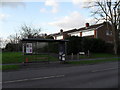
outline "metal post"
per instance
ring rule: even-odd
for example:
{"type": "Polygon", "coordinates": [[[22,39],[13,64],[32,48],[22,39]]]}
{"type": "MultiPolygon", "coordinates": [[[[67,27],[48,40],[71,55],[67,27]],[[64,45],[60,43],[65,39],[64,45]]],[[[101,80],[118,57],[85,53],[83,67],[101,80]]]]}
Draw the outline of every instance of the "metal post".
{"type": "Polygon", "coordinates": [[[49,61],[50,54],[49,49],[49,42],[47,42],[48,48],[47,47],[48,59],[48,65],[49,63],[50,59],[49,61]]]}
{"type": "Polygon", "coordinates": [[[71,55],[71,60],[73,60],[73,52],[71,55]]]}
{"type": "Polygon", "coordinates": [[[24,43],[22,43],[22,51],[24,56],[24,50],[25,46],[24,48],[24,43]]]}
{"type": "Polygon", "coordinates": [[[65,42],[65,60],[67,60],[67,42],[65,42]]]}
{"type": "Polygon", "coordinates": [[[77,53],[77,58],[79,61],[79,53],[77,53]]]}

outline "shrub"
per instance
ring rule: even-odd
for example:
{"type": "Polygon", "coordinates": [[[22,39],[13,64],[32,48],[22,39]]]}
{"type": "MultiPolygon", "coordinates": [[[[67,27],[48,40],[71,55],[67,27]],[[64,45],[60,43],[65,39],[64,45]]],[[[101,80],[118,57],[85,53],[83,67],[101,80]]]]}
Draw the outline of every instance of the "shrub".
{"type": "Polygon", "coordinates": [[[81,51],[88,52],[86,51],[90,50],[88,51],[98,53],[105,52],[106,45],[105,41],[101,40],[102,39],[91,38],[83,37],[74,36],[67,38],[69,41],[67,45],[67,50],[68,54],[72,54],[70,53],[76,54],[81,51]]]}
{"type": "Polygon", "coordinates": [[[73,37],[66,38],[70,41],[67,43],[67,50],[68,54],[72,54],[70,53],[76,54],[80,51],[82,50],[82,44],[81,46],[82,42],[81,44],[82,38],[75,36],[71,36],[73,37]]]}

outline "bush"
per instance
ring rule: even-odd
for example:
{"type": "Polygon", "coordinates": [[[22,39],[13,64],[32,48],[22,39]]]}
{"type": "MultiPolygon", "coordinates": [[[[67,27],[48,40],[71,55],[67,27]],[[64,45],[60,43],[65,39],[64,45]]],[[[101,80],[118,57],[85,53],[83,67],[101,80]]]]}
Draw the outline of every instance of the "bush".
{"type": "Polygon", "coordinates": [[[110,43],[106,43],[106,44],[105,48],[106,46],[105,51],[107,53],[113,53],[114,51],[113,52],[114,45],[110,43]]]}
{"type": "Polygon", "coordinates": [[[67,38],[69,41],[67,44],[67,53],[69,54],[74,53],[72,54],[76,54],[83,49],[82,48],[81,46],[83,45],[81,45],[82,43],[81,44],[82,38],[74,36],[67,38]]]}
{"type": "MultiPolygon", "coordinates": [[[[100,39],[95,39],[95,38],[92,38],[88,41],[89,43],[87,44],[87,47],[90,47],[86,49],[90,50],[91,52],[95,52],[95,53],[101,53],[101,52],[105,52],[105,42],[103,40],[100,40],[100,39]]],[[[87,41],[86,41],[87,42],[87,41]]],[[[86,48],[86,47],[85,47],[86,48]]]]}
{"type": "Polygon", "coordinates": [[[22,43],[15,44],[13,43],[8,43],[5,48],[5,51],[11,51],[9,52],[14,51],[22,51],[22,43]]]}
{"type": "Polygon", "coordinates": [[[89,50],[91,52],[98,53],[105,52],[106,44],[103,40],[99,39],[91,38],[83,37],[73,36],[66,39],[70,40],[69,41],[67,46],[67,50],[68,54],[72,54],[70,53],[76,54],[80,52],[81,51],[87,52],[89,50]]]}

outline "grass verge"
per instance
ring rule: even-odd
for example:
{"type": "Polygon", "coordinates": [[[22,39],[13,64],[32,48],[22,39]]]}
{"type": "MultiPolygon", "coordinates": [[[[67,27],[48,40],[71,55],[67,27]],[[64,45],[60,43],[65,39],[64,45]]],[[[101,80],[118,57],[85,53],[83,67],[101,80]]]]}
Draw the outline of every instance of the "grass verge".
{"type": "Polygon", "coordinates": [[[0,68],[0,70],[16,70],[20,68],[20,66],[18,65],[1,65],[0,68]]]}
{"type": "Polygon", "coordinates": [[[66,61],[67,64],[92,64],[104,62],[112,61],[116,61],[120,60],[120,59],[116,58],[110,58],[112,59],[108,59],[96,60],[91,60],[79,61],[66,61]]]}
{"type": "Polygon", "coordinates": [[[25,62],[25,61],[27,57],[29,62],[36,61],[49,61],[47,60],[52,61],[56,61],[59,59],[57,58],[46,54],[36,55],[24,55],[20,52],[3,52],[2,55],[2,62],[3,64],[8,63],[20,63],[25,62]]]}
{"type": "MultiPolygon", "coordinates": [[[[41,55],[43,54],[39,55],[22,55],[22,52],[4,52],[0,54],[1,56],[2,54],[2,61],[0,58],[0,60],[3,64],[8,63],[20,63],[25,62],[25,61],[27,57],[29,62],[34,61],[49,61],[47,60],[52,61],[58,61],[58,58],[54,57],[50,55],[45,54],[41,55]]],[[[89,57],[85,56],[81,56],[78,58],[83,59],[95,58],[99,58],[110,57],[108,58],[113,57],[118,57],[116,55],[104,53],[91,53],[91,55],[89,57]]]]}
{"type": "Polygon", "coordinates": [[[119,57],[117,55],[105,53],[92,53],[92,55],[91,53],[89,57],[83,55],[82,57],[82,55],[78,58],[83,59],[96,58],[106,58],[115,57],[119,57]]]}

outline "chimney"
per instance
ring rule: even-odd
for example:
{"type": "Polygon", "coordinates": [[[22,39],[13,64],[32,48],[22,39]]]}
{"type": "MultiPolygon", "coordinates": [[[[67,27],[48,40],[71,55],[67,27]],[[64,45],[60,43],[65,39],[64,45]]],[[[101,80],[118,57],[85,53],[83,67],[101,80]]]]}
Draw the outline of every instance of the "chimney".
{"type": "Polygon", "coordinates": [[[60,34],[63,34],[63,29],[61,29],[60,32],[60,34]]]}
{"type": "Polygon", "coordinates": [[[46,36],[47,36],[46,32],[45,35],[46,36]]]}
{"type": "Polygon", "coordinates": [[[86,27],[89,27],[89,23],[86,23],[86,27]]]}

